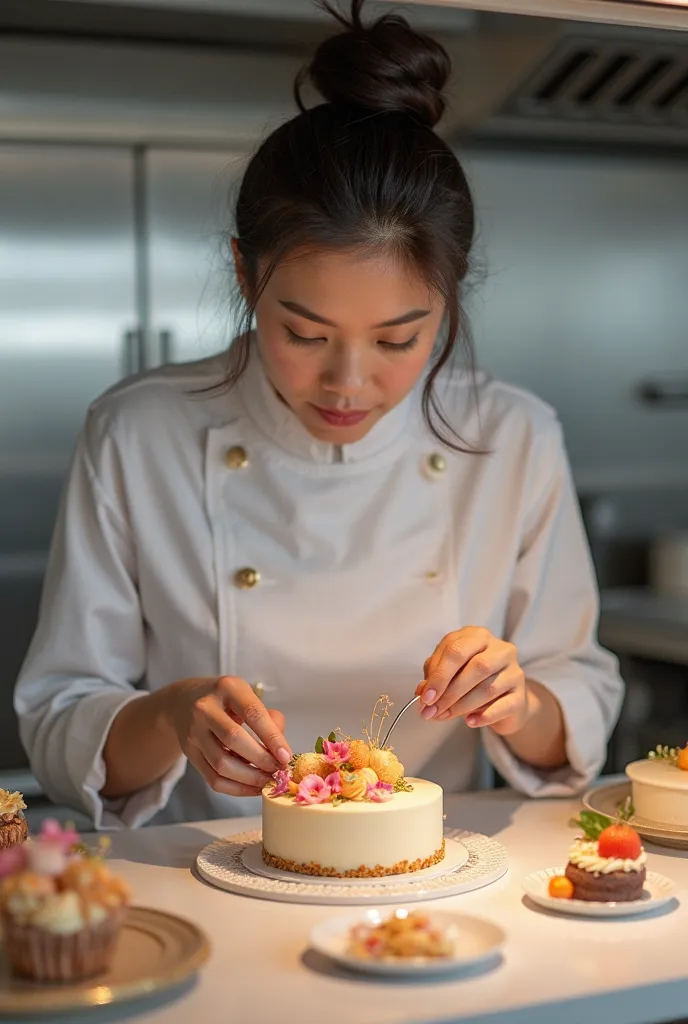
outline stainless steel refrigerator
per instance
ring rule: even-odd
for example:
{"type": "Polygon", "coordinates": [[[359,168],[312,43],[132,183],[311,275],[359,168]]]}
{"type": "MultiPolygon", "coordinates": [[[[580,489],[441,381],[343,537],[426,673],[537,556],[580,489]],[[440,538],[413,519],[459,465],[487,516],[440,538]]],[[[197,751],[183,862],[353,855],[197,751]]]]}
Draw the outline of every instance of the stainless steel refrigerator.
{"type": "Polygon", "coordinates": [[[0,651],[0,772],[26,765],[11,707],[13,686],[35,623],[45,562],[59,497],[77,435],[90,402],[118,379],[164,361],[194,359],[218,350],[232,337],[231,276],[225,261],[232,192],[242,154],[227,151],[155,150],[93,145],[5,144],[0,145],[0,651]]]}

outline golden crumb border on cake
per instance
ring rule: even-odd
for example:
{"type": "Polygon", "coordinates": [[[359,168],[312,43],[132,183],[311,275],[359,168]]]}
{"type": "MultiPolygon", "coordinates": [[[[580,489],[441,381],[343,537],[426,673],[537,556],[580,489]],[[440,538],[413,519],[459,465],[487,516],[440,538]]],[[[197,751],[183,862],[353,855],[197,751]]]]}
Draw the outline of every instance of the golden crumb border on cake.
{"type": "Polygon", "coordinates": [[[428,857],[423,859],[418,859],[412,862],[402,861],[389,867],[378,865],[371,867],[362,866],[342,872],[338,872],[333,868],[326,868],[314,862],[307,864],[302,864],[272,855],[263,846],[262,853],[264,862],[269,866],[283,871],[313,876],[340,878],[372,878],[413,873],[433,866],[441,862],[445,855],[445,843],[443,839],[441,847],[428,857]]]}

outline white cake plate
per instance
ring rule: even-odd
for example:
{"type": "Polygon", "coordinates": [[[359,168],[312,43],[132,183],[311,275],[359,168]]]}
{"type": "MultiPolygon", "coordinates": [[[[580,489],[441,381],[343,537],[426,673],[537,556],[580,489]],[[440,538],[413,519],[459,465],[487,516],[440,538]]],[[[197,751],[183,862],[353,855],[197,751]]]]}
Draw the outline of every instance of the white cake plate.
{"type": "MultiPolygon", "coordinates": [[[[588,791],[582,798],[584,806],[589,810],[615,818],[618,813],[619,805],[624,803],[632,794],[631,781],[602,785],[588,791]]],[[[633,815],[629,823],[641,836],[658,845],[684,850],[688,849],[688,830],[653,821],[633,815]]]]}
{"type": "Polygon", "coordinates": [[[333,905],[380,904],[425,901],[441,897],[459,895],[488,885],[502,877],[508,869],[507,852],[502,845],[487,836],[460,830],[446,832],[446,838],[457,841],[468,851],[468,859],[462,866],[430,878],[418,879],[415,875],[399,876],[393,885],[388,879],[364,880],[346,880],[358,883],[347,886],[332,884],[341,880],[329,879],[316,880],[309,876],[295,876],[284,871],[279,879],[255,873],[244,864],[244,851],[253,845],[260,855],[261,833],[256,830],[215,841],[203,849],[197,857],[196,866],[199,874],[204,880],[221,889],[237,894],[282,902],[333,905]]]}
{"type": "MultiPolygon", "coordinates": [[[[262,847],[260,843],[252,843],[245,847],[241,856],[242,864],[253,873],[281,881],[289,881],[303,884],[322,885],[323,878],[279,869],[266,864],[262,856],[262,847]]],[[[454,872],[465,865],[469,859],[468,849],[457,839],[445,838],[445,855],[441,863],[413,873],[414,880],[423,881],[454,872]]],[[[371,886],[399,885],[399,874],[372,878],[327,878],[328,884],[341,888],[349,888],[365,885],[371,886]]]]}

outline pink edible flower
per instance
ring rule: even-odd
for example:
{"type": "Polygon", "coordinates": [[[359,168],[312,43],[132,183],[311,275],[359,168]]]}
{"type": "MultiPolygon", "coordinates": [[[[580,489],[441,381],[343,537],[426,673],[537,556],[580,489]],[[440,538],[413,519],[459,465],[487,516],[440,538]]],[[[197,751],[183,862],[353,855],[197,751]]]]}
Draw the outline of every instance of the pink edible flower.
{"type": "Polygon", "coordinates": [[[277,797],[283,795],[288,792],[289,787],[290,775],[288,771],[284,769],[277,771],[273,776],[275,784],[270,794],[271,797],[277,797]]]}
{"type": "Polygon", "coordinates": [[[330,789],[332,795],[340,795],[342,791],[341,778],[339,771],[337,771],[332,773],[325,778],[325,783],[330,789]]]}
{"type": "Polygon", "coordinates": [[[295,802],[301,804],[313,805],[325,802],[329,800],[332,794],[330,787],[322,777],[312,774],[305,777],[299,785],[297,793],[295,797],[295,802]]]}
{"type": "Polygon", "coordinates": [[[325,740],[323,743],[323,755],[326,760],[337,768],[343,763],[349,760],[350,752],[350,745],[344,741],[333,741],[325,740]]]}
{"type": "Polygon", "coordinates": [[[393,795],[394,787],[390,784],[379,780],[377,783],[368,785],[367,792],[368,799],[374,802],[384,802],[390,799],[393,795]]]}
{"type": "Polygon", "coordinates": [[[24,843],[11,846],[0,853],[0,878],[15,874],[24,870],[27,864],[27,852],[24,843]]]}
{"type": "Polygon", "coordinates": [[[38,874],[57,877],[65,870],[74,849],[80,842],[78,834],[72,827],[67,826],[63,829],[58,821],[54,819],[46,819],[43,824],[39,836],[27,843],[27,855],[30,869],[38,874]]]}
{"type": "Polygon", "coordinates": [[[75,846],[79,844],[80,838],[74,828],[65,826],[64,830],[56,819],[46,819],[42,825],[41,832],[38,838],[39,843],[54,844],[61,847],[66,851],[70,851],[75,846]]]}

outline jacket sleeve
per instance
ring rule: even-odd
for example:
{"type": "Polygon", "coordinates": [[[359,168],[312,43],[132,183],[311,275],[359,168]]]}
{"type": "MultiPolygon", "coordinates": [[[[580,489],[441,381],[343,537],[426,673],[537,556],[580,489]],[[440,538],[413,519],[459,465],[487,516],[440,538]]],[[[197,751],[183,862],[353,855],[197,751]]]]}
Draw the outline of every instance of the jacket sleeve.
{"type": "Polygon", "coordinates": [[[97,828],[136,827],[165,805],[186,764],[183,757],[165,776],[146,789],[116,801],[103,800],[99,794],[105,780],[104,745],[113,720],[124,705],[145,695],[137,686],[146,673],[145,626],[138,595],[136,549],[127,520],[125,502],[116,472],[117,459],[112,440],[106,435],[94,441],[94,425],[88,421],[78,443],[57,520],[43,590],[38,625],[16,685],[14,701],[22,739],[33,772],[51,799],[88,813],[97,828]],[[89,449],[95,452],[102,474],[98,479],[89,449]]]}
{"type": "Polygon", "coordinates": [[[504,638],[516,645],[525,675],[550,690],[560,703],[565,721],[567,766],[553,771],[538,770],[525,764],[513,755],[504,739],[488,729],[483,730],[484,748],[496,768],[513,787],[530,796],[570,795],[583,791],[604,766],[608,741],[619,714],[624,691],[616,658],[596,643],[599,603],[594,571],[559,424],[555,419],[539,440],[539,452],[528,484],[535,496],[524,521],[521,548],[511,583],[504,638]]]}

